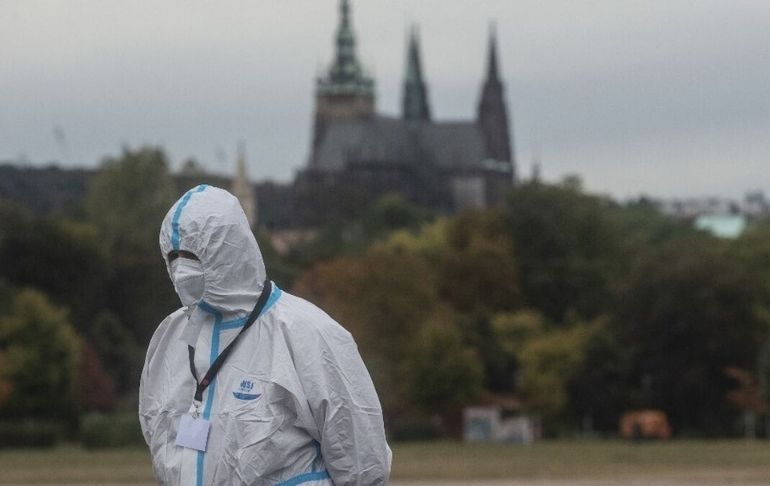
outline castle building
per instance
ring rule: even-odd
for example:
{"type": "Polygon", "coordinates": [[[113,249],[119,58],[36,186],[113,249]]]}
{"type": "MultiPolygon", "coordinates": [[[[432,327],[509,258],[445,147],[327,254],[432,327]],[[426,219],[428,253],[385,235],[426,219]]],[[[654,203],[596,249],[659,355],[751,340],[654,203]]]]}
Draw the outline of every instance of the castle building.
{"type": "Polygon", "coordinates": [[[356,55],[356,45],[349,0],[341,0],[334,59],[327,72],[316,81],[312,142],[307,166],[297,176],[294,190],[307,196],[331,191],[352,194],[356,203],[371,202],[387,193],[400,193],[412,202],[443,212],[453,212],[467,208],[486,208],[498,203],[515,181],[515,162],[511,145],[508,115],[497,55],[496,32],[490,31],[486,67],[486,77],[482,85],[475,119],[458,121],[439,121],[432,118],[428,86],[422,69],[419,34],[414,27],[409,31],[403,87],[401,117],[377,113],[375,81],[362,67],[356,55]]]}

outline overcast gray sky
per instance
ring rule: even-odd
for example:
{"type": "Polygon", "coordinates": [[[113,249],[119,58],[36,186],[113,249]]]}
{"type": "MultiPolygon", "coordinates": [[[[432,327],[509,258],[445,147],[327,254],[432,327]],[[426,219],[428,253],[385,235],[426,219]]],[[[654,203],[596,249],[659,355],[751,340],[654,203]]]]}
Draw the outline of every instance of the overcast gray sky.
{"type": "MultiPolygon", "coordinates": [[[[404,67],[405,31],[412,20],[420,25],[423,60],[433,112],[441,120],[473,117],[482,78],[489,21],[496,20],[520,175],[529,176],[533,157],[540,157],[545,179],[554,180],[571,173],[580,174],[589,190],[625,197],[643,193],[662,197],[712,195],[741,197],[746,190],[770,188],[770,0],[352,0],[359,57],[376,77],[379,112],[398,113],[404,67]]],[[[251,178],[288,181],[307,159],[312,112],[314,76],[331,61],[338,0],[167,0],[145,1],[90,0],[0,0],[0,160],[62,161],[69,166],[95,166],[104,156],[118,154],[122,145],[161,144],[176,167],[192,156],[216,172],[231,172],[238,140],[246,141],[251,178]]]]}

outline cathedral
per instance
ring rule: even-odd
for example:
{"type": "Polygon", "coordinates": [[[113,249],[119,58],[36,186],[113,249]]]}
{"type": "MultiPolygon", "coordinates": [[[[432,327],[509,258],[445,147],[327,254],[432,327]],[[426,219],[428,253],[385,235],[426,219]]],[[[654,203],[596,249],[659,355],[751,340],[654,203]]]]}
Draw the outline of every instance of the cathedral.
{"type": "Polygon", "coordinates": [[[316,80],[312,141],[307,166],[298,173],[294,190],[305,195],[305,204],[312,204],[313,198],[330,192],[349,199],[348,204],[367,204],[388,193],[398,193],[414,203],[442,212],[449,213],[468,208],[486,208],[498,203],[515,181],[515,169],[503,83],[500,78],[495,31],[490,32],[485,76],[478,101],[476,118],[465,121],[438,121],[432,117],[428,85],[423,74],[418,34],[414,28],[409,34],[400,117],[377,113],[375,81],[362,67],[356,55],[356,43],[349,0],[341,0],[334,59],[327,72],[316,80]]]}

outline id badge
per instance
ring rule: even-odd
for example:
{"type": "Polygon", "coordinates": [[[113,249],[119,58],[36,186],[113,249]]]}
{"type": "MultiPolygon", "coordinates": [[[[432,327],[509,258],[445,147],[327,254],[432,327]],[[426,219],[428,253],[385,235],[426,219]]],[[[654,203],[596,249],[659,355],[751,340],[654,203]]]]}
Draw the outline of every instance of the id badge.
{"type": "Polygon", "coordinates": [[[210,423],[208,420],[188,414],[184,414],[181,418],[175,444],[179,446],[205,452],[210,428],[210,423]]]}

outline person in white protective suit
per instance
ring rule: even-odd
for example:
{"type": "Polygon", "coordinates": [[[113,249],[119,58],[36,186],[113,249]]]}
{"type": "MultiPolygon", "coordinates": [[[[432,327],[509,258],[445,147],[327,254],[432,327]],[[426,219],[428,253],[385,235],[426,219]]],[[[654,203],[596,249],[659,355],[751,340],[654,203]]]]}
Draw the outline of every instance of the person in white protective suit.
{"type": "Polygon", "coordinates": [[[319,308],[278,288],[267,278],[262,256],[238,200],[223,189],[202,185],[192,189],[171,207],[160,229],[160,248],[174,286],[183,306],[161,322],[151,340],[141,378],[139,412],[142,431],[150,450],[155,474],[161,485],[259,485],[302,486],[387,485],[392,455],[386,441],[380,403],[371,380],[350,334],[319,308]]]}

